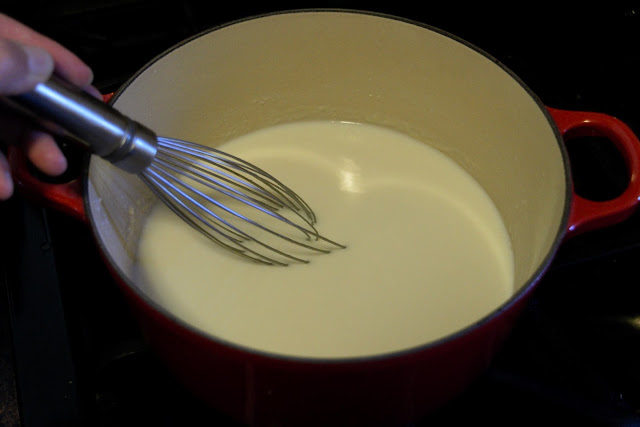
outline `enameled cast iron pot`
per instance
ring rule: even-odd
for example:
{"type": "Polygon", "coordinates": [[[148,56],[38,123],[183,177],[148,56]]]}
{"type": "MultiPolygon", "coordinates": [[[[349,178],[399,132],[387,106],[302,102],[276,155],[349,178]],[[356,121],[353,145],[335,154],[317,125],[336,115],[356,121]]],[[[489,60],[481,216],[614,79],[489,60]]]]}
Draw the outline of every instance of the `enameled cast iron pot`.
{"type": "Polygon", "coordinates": [[[319,119],[372,123],[393,128],[434,146],[462,165],[486,189],[502,215],[512,241],[515,264],[515,292],[513,297],[476,323],[448,337],[401,352],[357,359],[320,360],[286,357],[253,351],[221,340],[187,324],[157,303],[132,279],[141,227],[154,199],[141,182],[98,158],[88,159],[82,180],[60,185],[42,184],[19,168],[13,170],[20,187],[89,222],[101,252],[130,303],[150,344],[185,387],[220,411],[249,424],[286,425],[361,423],[390,425],[411,422],[452,399],[486,369],[563,240],[576,233],[624,220],[634,209],[640,194],[638,141],[626,125],[607,115],[547,109],[516,76],[487,54],[457,38],[421,24],[387,16],[351,11],[309,11],[286,12],[247,19],[204,32],[168,50],[139,71],[110,100],[116,107],[163,135],[214,145],[261,127],[298,120],[319,119]],[[564,140],[583,135],[608,137],[619,149],[631,174],[627,191],[615,199],[601,203],[586,200],[574,194],[564,140]]]}

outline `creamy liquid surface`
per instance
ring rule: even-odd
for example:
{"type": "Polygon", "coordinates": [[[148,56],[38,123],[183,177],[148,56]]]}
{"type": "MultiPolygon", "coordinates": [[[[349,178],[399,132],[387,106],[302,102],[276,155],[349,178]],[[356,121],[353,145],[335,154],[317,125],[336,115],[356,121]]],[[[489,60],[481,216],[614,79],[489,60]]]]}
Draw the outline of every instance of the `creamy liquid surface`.
{"type": "Polygon", "coordinates": [[[474,323],[506,301],[513,294],[513,259],[509,238],[497,210],[480,185],[455,163],[436,150],[395,131],[369,125],[335,122],[300,122],[264,129],[225,144],[219,148],[260,166],[292,188],[312,206],[317,215],[320,233],[347,245],[346,249],[311,257],[311,264],[280,267],[257,265],[229,254],[194,231],[164,206],[156,207],[148,219],[139,247],[138,261],[145,291],[167,309],[186,322],[221,339],[258,350],[294,356],[335,358],[375,355],[409,348],[441,338],[474,323]]]}

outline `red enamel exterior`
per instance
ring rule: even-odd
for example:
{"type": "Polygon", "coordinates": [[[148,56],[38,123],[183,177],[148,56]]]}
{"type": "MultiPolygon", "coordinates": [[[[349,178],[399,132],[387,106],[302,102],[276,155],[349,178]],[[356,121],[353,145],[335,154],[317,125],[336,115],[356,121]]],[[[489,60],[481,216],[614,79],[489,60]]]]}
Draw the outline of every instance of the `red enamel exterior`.
{"type": "Polygon", "coordinates": [[[513,327],[528,297],[528,292],[515,300],[502,312],[476,327],[441,342],[415,350],[382,357],[337,361],[318,361],[271,356],[241,349],[211,340],[173,321],[157,311],[121,281],[122,286],[150,343],[160,357],[183,385],[204,401],[235,419],[251,425],[303,425],[307,426],[346,425],[403,425],[411,422],[441,406],[462,392],[486,369],[513,327]]]}

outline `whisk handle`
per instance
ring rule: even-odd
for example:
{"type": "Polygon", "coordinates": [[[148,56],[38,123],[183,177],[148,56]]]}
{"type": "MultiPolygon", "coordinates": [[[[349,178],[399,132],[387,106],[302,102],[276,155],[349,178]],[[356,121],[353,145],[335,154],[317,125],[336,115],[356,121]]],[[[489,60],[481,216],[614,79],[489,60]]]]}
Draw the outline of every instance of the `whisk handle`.
{"type": "Polygon", "coordinates": [[[47,81],[39,84],[30,92],[9,98],[27,112],[54,125],[54,129],[59,133],[65,133],[84,144],[95,154],[106,159],[115,165],[131,173],[141,173],[153,160],[157,151],[157,137],[153,131],[124,115],[106,103],[102,102],[83,91],[54,76],[47,81]]]}

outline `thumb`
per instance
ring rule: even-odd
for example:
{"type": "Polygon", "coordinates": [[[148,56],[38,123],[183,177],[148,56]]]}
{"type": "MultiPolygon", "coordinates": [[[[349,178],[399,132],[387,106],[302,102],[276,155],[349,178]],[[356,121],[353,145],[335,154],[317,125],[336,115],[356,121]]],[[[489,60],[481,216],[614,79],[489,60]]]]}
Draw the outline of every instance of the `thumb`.
{"type": "Polygon", "coordinates": [[[52,74],[54,67],[54,61],[50,54],[44,49],[32,46],[26,46],[10,40],[4,39],[0,39],[0,95],[14,95],[26,92],[32,89],[38,83],[46,80],[52,74]]]}

